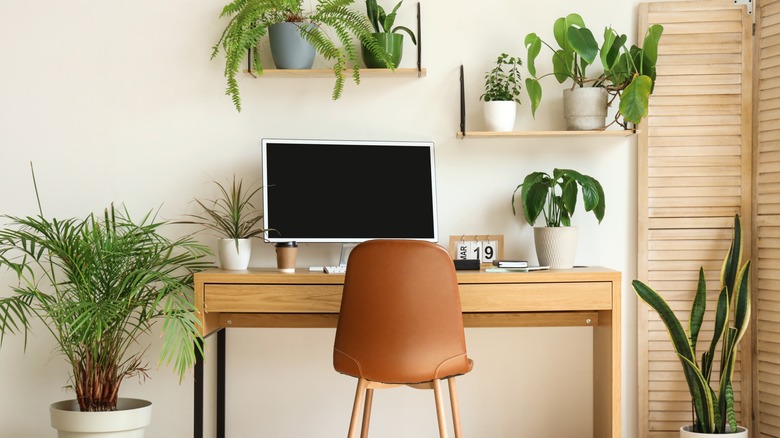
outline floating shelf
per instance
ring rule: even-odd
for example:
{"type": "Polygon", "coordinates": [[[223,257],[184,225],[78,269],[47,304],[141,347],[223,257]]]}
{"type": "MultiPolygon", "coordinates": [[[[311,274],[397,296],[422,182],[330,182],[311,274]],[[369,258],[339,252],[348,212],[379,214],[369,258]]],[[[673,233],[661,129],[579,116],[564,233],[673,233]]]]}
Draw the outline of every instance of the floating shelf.
{"type": "MultiPolygon", "coordinates": [[[[264,69],[261,77],[292,78],[326,78],[334,76],[333,70],[329,69],[264,69]]],[[[427,69],[423,68],[419,70],[416,68],[396,68],[394,71],[389,69],[378,69],[360,68],[360,78],[369,77],[425,77],[427,74],[427,69]]],[[[348,78],[352,76],[352,69],[345,69],[344,76],[348,78]]],[[[258,75],[253,72],[245,71],[247,73],[257,77],[258,75]]]]}
{"type": "Polygon", "coordinates": [[[456,138],[540,138],[563,137],[626,137],[634,135],[639,131],[631,130],[605,130],[601,131],[527,131],[505,132],[481,131],[476,131],[456,132],[456,138]]]}

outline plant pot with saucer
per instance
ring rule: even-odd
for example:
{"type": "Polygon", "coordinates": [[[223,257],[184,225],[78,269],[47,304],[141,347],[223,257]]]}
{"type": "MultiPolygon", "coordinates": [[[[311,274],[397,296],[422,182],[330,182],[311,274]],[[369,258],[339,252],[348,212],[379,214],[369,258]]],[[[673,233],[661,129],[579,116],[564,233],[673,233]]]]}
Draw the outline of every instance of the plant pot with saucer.
{"type": "Polygon", "coordinates": [[[639,298],[656,311],[667,330],[680,363],[691,396],[693,411],[692,425],[680,429],[680,438],[706,437],[711,438],[723,435],[730,437],[747,438],[749,431],[737,424],[734,408],[733,377],[736,366],[739,343],[747,331],[750,320],[751,306],[751,260],[742,262],[743,248],[740,216],[735,215],[732,241],[721,268],[720,288],[716,290],[716,308],[714,312],[707,312],[707,283],[703,266],[699,271],[698,281],[689,316],[685,314],[684,325],[667,302],[658,292],[639,280],[633,280],[632,286],[639,298]],[[701,327],[714,327],[709,344],[697,349],[701,327]],[[709,314],[715,320],[709,323],[703,320],[709,314]],[[704,353],[697,357],[697,350],[704,353]],[[719,357],[719,365],[713,362],[719,357]]]}
{"type": "Polygon", "coordinates": [[[568,269],[573,268],[577,245],[577,229],[571,226],[571,217],[575,210],[580,186],[586,212],[591,210],[600,223],[605,214],[605,196],[602,186],[595,178],[570,169],[554,169],[552,176],[542,172],[533,172],[527,175],[521,184],[517,186],[512,195],[513,214],[517,213],[515,206],[516,195],[519,190],[524,219],[533,226],[540,215],[544,216],[546,227],[534,227],[535,243],[539,265],[548,265],[552,269],[568,269]]]}
{"type": "Polygon", "coordinates": [[[6,335],[20,333],[27,339],[37,339],[29,335],[34,319],[38,319],[54,337],[58,351],[70,366],[69,385],[76,398],[50,405],[51,425],[58,429],[60,438],[101,437],[142,437],[151,415],[151,401],[119,398],[120,387],[125,378],[147,375],[147,367],[143,356],[150,345],[143,345],[156,322],[162,321],[163,330],[160,362],[172,363],[181,380],[196,361],[196,350],[193,345],[200,346],[200,329],[192,299],[193,273],[213,266],[204,259],[211,252],[189,236],[173,240],[163,236],[159,230],[167,222],[158,222],[151,211],[139,221],[132,220],[127,209],[115,209],[113,205],[102,215],[89,214],[84,218],[51,219],[42,214],[26,217],[2,216],[10,222],[0,232],[0,268],[14,272],[17,278],[0,300],[0,341],[6,335]],[[129,413],[134,419],[122,420],[129,413]]]}
{"type": "Polygon", "coordinates": [[[503,52],[496,60],[496,66],[485,75],[485,93],[479,97],[483,102],[483,115],[487,130],[499,132],[513,132],[516,119],[516,108],[520,102],[519,97],[521,90],[521,77],[519,69],[523,62],[518,58],[512,57],[503,52]],[[509,71],[503,71],[506,66],[509,71]]]}
{"type": "Polygon", "coordinates": [[[221,268],[228,270],[244,270],[248,267],[251,255],[251,238],[262,234],[266,231],[261,227],[263,216],[262,212],[253,204],[252,198],[258,194],[262,187],[244,189],[243,182],[234,175],[231,184],[225,185],[213,180],[219,191],[219,196],[215,199],[203,201],[195,200],[205,213],[199,215],[193,214],[188,216],[194,219],[186,221],[178,221],[179,224],[191,224],[198,225],[217,234],[221,237],[218,243],[218,252],[221,268]]]}
{"type": "Polygon", "coordinates": [[[366,44],[361,44],[361,53],[365,64],[367,68],[389,68],[394,69],[399,66],[403,56],[403,35],[399,31],[405,32],[410,38],[413,44],[417,44],[416,38],[412,30],[404,26],[400,26],[393,27],[398,11],[403,1],[398,2],[391,12],[388,15],[383,8],[377,4],[376,0],[366,0],[366,10],[368,19],[374,30],[373,37],[378,45],[388,56],[390,62],[377,55],[376,50],[372,51],[366,44]]]}

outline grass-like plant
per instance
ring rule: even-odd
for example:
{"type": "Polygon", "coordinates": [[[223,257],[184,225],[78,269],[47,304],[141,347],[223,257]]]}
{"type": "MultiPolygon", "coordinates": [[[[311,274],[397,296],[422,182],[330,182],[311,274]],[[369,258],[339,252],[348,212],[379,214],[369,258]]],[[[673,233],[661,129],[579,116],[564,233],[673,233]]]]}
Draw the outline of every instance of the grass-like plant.
{"type": "Polygon", "coordinates": [[[194,220],[178,222],[180,223],[195,224],[212,231],[222,238],[235,239],[238,246],[237,239],[251,238],[262,234],[265,230],[261,227],[263,216],[262,210],[253,203],[253,199],[262,187],[244,189],[243,182],[234,175],[231,184],[227,186],[216,181],[212,181],[219,189],[220,196],[211,200],[195,200],[204,213],[189,215],[194,220]]]}
{"type": "Polygon", "coordinates": [[[341,96],[345,85],[345,70],[352,67],[352,77],[356,84],[360,82],[359,63],[355,39],[361,43],[379,59],[390,63],[389,55],[382,49],[372,35],[372,28],[366,17],[350,8],[354,0],[320,0],[315,9],[309,13],[303,10],[303,0],[234,0],[223,8],[220,18],[231,17],[218,41],[212,48],[212,60],[222,50],[225,55],[225,64],[224,75],[227,80],[226,94],[230,95],[237,110],[241,111],[241,101],[237,78],[239,70],[243,68],[245,58],[251,51],[253,71],[262,76],[263,70],[258,44],[268,32],[269,26],[281,22],[291,22],[300,23],[298,29],[303,38],[310,43],[325,60],[333,63],[332,68],[335,80],[332,96],[334,100],[341,96]],[[316,26],[305,26],[311,22],[316,26]]]}
{"type": "Polygon", "coordinates": [[[578,186],[582,188],[582,196],[586,212],[592,211],[600,223],[605,215],[605,196],[602,186],[595,178],[570,169],[554,169],[552,176],[544,172],[532,172],[525,177],[523,183],[517,186],[512,195],[512,213],[516,215],[515,198],[518,191],[520,191],[524,217],[528,223],[533,226],[540,214],[544,215],[545,223],[547,227],[571,226],[571,217],[575,211],[579,190],[578,186]]]}
{"type": "Polygon", "coordinates": [[[518,58],[512,57],[505,53],[503,53],[498,56],[495,67],[485,74],[485,93],[480,96],[480,99],[486,101],[514,101],[520,105],[519,97],[521,90],[521,74],[519,69],[523,62],[518,58]],[[504,71],[505,66],[508,67],[508,71],[504,71]]]}
{"type": "Polygon", "coordinates": [[[734,408],[733,378],[739,342],[747,331],[751,310],[750,259],[742,264],[742,233],[739,215],[735,215],[732,243],[722,265],[720,281],[721,286],[714,315],[714,335],[708,347],[701,355],[701,360],[697,360],[697,343],[705,315],[707,298],[706,284],[703,267],[699,269],[698,283],[689,318],[687,331],[667,302],[653,288],[638,280],[633,280],[632,286],[639,297],[656,311],[665,325],[682,366],[692,400],[692,417],[693,432],[713,434],[724,434],[738,431],[734,408]],[[720,356],[719,376],[715,381],[715,388],[711,386],[715,368],[713,364],[716,356],[720,356]],[[715,353],[720,342],[721,346],[720,354],[715,353]],[[730,321],[733,314],[733,326],[730,321]]]}
{"type": "Polygon", "coordinates": [[[18,276],[18,284],[10,286],[12,296],[0,298],[0,345],[7,334],[24,333],[26,347],[32,320],[39,319],[55,339],[58,351],[70,365],[70,385],[82,411],[115,411],[121,383],[126,377],[146,375],[148,369],[143,358],[148,346],[139,345],[157,320],[162,322],[163,343],[159,363],[171,364],[181,378],[195,363],[200,331],[191,297],[193,273],[212,266],[203,259],[211,251],[188,236],[172,240],[159,233],[165,222],[157,220],[151,212],[137,221],[132,220],[127,209],[116,210],[112,204],[101,217],[90,213],[83,219],[72,218],[66,219],[47,218],[42,214],[27,217],[1,216],[11,223],[0,231],[0,267],[12,270],[18,276]]]}

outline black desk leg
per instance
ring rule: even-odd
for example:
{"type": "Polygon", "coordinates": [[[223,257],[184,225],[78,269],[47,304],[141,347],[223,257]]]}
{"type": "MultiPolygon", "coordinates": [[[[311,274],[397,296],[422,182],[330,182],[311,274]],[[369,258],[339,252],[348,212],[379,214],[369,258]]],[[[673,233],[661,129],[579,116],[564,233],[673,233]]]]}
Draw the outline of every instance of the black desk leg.
{"type": "Polygon", "coordinates": [[[204,383],[203,356],[201,352],[204,345],[203,339],[199,339],[195,342],[200,345],[194,345],[196,360],[194,368],[194,407],[193,411],[194,423],[194,438],[203,438],[203,399],[204,383]]]}
{"type": "Polygon", "coordinates": [[[218,337],[217,358],[217,416],[216,420],[217,428],[217,438],[225,438],[225,417],[226,395],[225,385],[226,377],[226,329],[222,329],[217,333],[218,337]]]}

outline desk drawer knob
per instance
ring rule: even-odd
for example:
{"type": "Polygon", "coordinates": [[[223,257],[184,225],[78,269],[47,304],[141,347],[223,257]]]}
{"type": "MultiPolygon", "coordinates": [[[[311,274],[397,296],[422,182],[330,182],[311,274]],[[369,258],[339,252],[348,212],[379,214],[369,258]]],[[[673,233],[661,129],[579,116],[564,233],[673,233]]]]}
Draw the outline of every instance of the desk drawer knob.
{"type": "Polygon", "coordinates": [[[589,318],[585,320],[586,325],[590,325],[592,322],[593,321],[589,318]]]}

